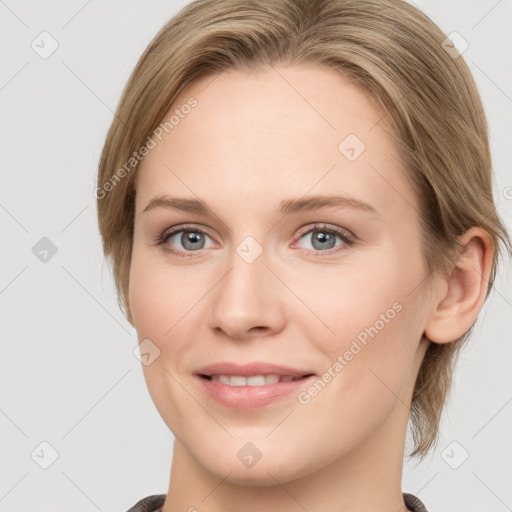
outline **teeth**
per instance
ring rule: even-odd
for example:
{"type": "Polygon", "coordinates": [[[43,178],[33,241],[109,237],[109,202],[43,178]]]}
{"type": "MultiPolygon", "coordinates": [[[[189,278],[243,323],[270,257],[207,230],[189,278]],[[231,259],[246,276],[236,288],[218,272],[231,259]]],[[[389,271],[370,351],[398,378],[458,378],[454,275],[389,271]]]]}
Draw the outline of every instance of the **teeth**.
{"type": "MultiPolygon", "coordinates": [[[[225,375],[218,375],[220,376],[215,376],[218,379],[215,379],[216,380],[220,381],[221,383],[229,385],[230,383],[230,377],[225,375]]],[[[213,377],[212,375],[212,380],[214,380],[214,379],[213,377]]]]}
{"type": "Polygon", "coordinates": [[[247,377],[244,376],[212,375],[210,380],[236,387],[241,386],[260,386],[282,382],[289,382],[303,378],[301,377],[284,376],[272,375],[258,375],[247,377]]]}
{"type": "Polygon", "coordinates": [[[232,386],[243,386],[247,385],[247,380],[245,377],[241,376],[231,376],[229,385],[232,386]]]}
{"type": "Polygon", "coordinates": [[[262,386],[266,384],[266,378],[262,376],[251,376],[246,379],[242,378],[244,377],[239,377],[240,381],[243,382],[243,380],[246,380],[246,384],[249,386],[262,386]]]}

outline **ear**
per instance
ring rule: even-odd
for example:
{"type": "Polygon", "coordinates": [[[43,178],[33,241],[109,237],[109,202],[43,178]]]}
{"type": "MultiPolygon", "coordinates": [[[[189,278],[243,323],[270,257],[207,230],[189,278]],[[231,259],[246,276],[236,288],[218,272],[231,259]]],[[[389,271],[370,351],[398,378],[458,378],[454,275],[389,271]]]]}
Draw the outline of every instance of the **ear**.
{"type": "Polygon", "coordinates": [[[476,320],[485,300],[494,253],[494,245],[489,233],[481,228],[475,227],[465,232],[458,240],[462,245],[455,260],[449,276],[439,278],[434,287],[432,310],[427,321],[424,332],[426,337],[434,343],[447,343],[458,339],[468,331],[476,320]]]}

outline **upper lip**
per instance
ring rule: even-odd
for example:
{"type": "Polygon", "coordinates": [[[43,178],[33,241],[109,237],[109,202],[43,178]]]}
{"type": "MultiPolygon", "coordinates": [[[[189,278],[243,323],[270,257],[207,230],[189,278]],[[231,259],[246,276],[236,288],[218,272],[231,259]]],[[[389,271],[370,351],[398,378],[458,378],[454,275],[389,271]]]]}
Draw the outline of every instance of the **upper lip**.
{"type": "Polygon", "coordinates": [[[262,362],[253,362],[241,365],[233,362],[219,362],[204,366],[196,372],[199,375],[211,376],[214,375],[231,375],[248,377],[258,375],[269,375],[288,376],[299,377],[313,374],[313,372],[270,363],[262,362]]]}

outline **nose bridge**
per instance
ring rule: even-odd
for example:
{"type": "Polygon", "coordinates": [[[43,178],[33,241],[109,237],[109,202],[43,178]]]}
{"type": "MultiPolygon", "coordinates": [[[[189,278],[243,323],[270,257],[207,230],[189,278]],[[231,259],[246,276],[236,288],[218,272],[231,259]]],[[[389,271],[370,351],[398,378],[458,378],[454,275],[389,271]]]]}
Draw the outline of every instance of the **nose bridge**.
{"type": "Polygon", "coordinates": [[[259,298],[255,296],[265,289],[268,278],[265,274],[269,273],[267,266],[268,261],[267,254],[260,245],[256,246],[257,242],[244,240],[235,249],[229,260],[230,270],[225,286],[225,292],[234,293],[240,303],[248,299],[254,300],[259,298]]]}
{"type": "Polygon", "coordinates": [[[219,328],[231,337],[242,338],[248,335],[252,328],[259,327],[258,332],[263,328],[268,331],[275,331],[281,328],[283,319],[276,297],[275,288],[275,277],[267,266],[268,262],[267,253],[259,242],[252,236],[246,236],[234,249],[228,260],[229,270],[218,284],[213,299],[210,320],[212,328],[219,328]]]}

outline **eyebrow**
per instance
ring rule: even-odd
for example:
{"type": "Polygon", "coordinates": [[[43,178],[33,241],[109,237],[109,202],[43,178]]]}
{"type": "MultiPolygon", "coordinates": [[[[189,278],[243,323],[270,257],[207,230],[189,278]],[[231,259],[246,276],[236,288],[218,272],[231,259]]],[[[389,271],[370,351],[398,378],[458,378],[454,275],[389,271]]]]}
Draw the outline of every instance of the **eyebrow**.
{"type": "MultiPolygon", "coordinates": [[[[284,215],[295,213],[310,211],[318,209],[332,207],[349,208],[369,212],[379,216],[379,214],[370,204],[355,198],[341,195],[315,195],[304,198],[291,198],[281,201],[277,210],[277,214],[284,215]]],[[[197,214],[213,214],[212,210],[203,201],[198,199],[176,198],[164,195],[152,198],[142,212],[143,213],[157,208],[174,209],[197,214]]]]}

